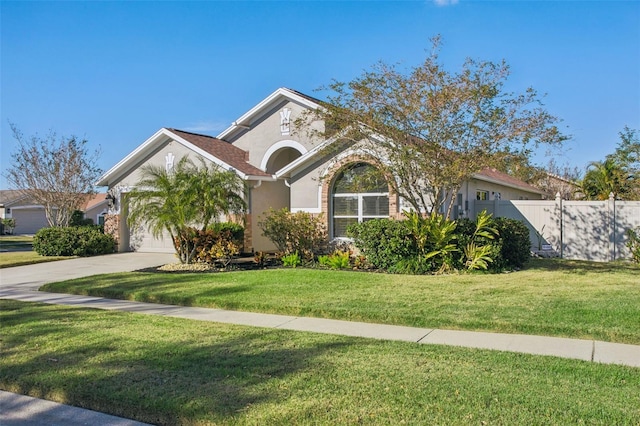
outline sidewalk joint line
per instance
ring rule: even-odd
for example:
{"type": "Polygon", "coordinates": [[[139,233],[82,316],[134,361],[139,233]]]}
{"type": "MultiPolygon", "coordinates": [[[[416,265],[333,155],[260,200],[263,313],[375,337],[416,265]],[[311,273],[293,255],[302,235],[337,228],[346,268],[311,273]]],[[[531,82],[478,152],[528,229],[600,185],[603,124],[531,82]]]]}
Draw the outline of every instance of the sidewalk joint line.
{"type": "Polygon", "coordinates": [[[595,355],[595,351],[596,341],[592,341],[592,346],[591,357],[590,361],[593,362],[594,362],[595,355]]]}
{"type": "Polygon", "coordinates": [[[423,336],[416,341],[416,343],[419,343],[427,337],[436,330],[434,329],[432,329],[423,336]]]}
{"type": "Polygon", "coordinates": [[[274,328],[281,328],[281,327],[291,323],[296,320],[300,318],[298,317],[293,317],[287,321],[284,322],[273,327],[274,328]]]}

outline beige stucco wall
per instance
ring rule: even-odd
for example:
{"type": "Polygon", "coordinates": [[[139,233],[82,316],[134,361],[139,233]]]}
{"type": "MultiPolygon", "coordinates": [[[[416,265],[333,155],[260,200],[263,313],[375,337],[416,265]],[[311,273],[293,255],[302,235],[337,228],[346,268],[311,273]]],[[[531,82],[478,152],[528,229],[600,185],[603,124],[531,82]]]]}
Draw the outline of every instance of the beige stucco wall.
{"type": "MultiPolygon", "coordinates": [[[[276,249],[274,245],[265,237],[261,236],[262,232],[258,224],[264,217],[264,214],[268,212],[270,208],[277,210],[285,207],[289,208],[289,188],[287,188],[283,181],[277,181],[275,182],[263,182],[259,187],[251,189],[250,205],[251,223],[252,247],[253,251],[272,251],[276,249]]],[[[245,248],[247,251],[251,248],[245,248]]]]}
{"type": "Polygon", "coordinates": [[[476,179],[471,179],[469,182],[464,184],[460,192],[462,192],[468,200],[475,200],[476,196],[476,191],[489,191],[489,200],[495,200],[495,193],[499,192],[501,200],[537,200],[542,199],[542,195],[535,193],[522,190],[476,179]]]}
{"type": "Polygon", "coordinates": [[[101,203],[96,205],[89,209],[88,209],[84,212],[85,216],[85,218],[90,219],[92,220],[94,224],[98,224],[98,216],[103,213],[107,213],[108,207],[106,201],[105,203],[101,203]]]}
{"type": "Polygon", "coordinates": [[[264,182],[258,187],[251,190],[250,210],[251,218],[251,234],[253,243],[251,248],[245,247],[246,250],[261,251],[272,251],[277,248],[267,238],[262,236],[262,230],[257,224],[264,218],[264,214],[271,209],[278,210],[284,207],[289,207],[289,188],[286,187],[283,181],[275,182],[264,182]]]}
{"type": "Polygon", "coordinates": [[[167,154],[171,153],[175,156],[174,164],[177,164],[180,159],[185,156],[189,156],[192,160],[197,161],[197,154],[176,141],[169,140],[129,169],[132,171],[128,174],[121,177],[118,181],[113,183],[112,186],[120,185],[124,186],[135,187],[141,178],[141,167],[148,164],[165,167],[167,154]]]}
{"type": "MultiPolygon", "coordinates": [[[[244,132],[238,136],[228,140],[234,145],[244,150],[249,152],[249,162],[255,166],[260,167],[267,152],[272,146],[280,142],[291,141],[299,143],[308,151],[318,144],[320,140],[311,136],[306,130],[297,131],[294,124],[295,120],[303,117],[303,113],[307,108],[294,102],[285,101],[278,104],[268,112],[259,120],[251,124],[251,129],[244,132]],[[285,107],[291,109],[290,124],[291,131],[289,135],[284,135],[281,133],[280,120],[280,113],[285,107]]],[[[318,122],[311,122],[310,127],[319,131],[323,126],[318,122]]]]}

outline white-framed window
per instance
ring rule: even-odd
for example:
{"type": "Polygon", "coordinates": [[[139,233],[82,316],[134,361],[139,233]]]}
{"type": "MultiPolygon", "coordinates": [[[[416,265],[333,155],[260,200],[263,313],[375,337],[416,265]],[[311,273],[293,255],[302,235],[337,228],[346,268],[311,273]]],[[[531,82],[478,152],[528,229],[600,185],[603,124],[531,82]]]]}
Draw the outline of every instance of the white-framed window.
{"type": "Polygon", "coordinates": [[[477,190],[476,193],[476,200],[489,200],[489,191],[481,190],[477,190]]]}
{"type": "Polygon", "coordinates": [[[364,163],[356,163],[342,170],[336,179],[332,187],[331,208],[331,229],[333,238],[347,237],[347,227],[352,224],[378,218],[389,218],[389,197],[388,184],[372,165],[364,163]]]}

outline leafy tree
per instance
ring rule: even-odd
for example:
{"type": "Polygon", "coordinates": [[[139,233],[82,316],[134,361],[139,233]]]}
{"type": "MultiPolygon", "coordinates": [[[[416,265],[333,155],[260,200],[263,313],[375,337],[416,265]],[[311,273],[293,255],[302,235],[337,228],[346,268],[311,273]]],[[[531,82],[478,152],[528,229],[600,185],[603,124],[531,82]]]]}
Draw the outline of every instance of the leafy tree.
{"type": "Polygon", "coordinates": [[[640,137],[637,131],[626,126],[619,134],[620,141],[614,153],[607,156],[607,159],[611,159],[617,163],[625,174],[625,189],[620,195],[621,198],[631,200],[640,200],[640,137]]]}
{"type": "Polygon", "coordinates": [[[433,41],[433,50],[420,65],[405,72],[396,66],[381,62],[348,83],[335,81],[326,88],[331,93],[326,104],[314,113],[325,122],[324,138],[334,137],[346,144],[361,143],[362,151],[368,153],[384,175],[395,177],[389,181],[394,190],[416,210],[429,213],[439,211],[443,205],[453,206],[452,201],[463,182],[485,167],[499,165],[506,155],[527,155],[530,149],[541,144],[560,144],[568,138],[560,133],[556,125],[559,120],[545,110],[536,91],[531,88],[520,94],[505,91],[505,83],[510,73],[508,65],[503,61],[498,63],[466,59],[460,72],[451,72],[439,61],[440,40],[437,36],[433,41]]]}
{"type": "Polygon", "coordinates": [[[68,226],[72,213],[81,208],[88,195],[96,193],[93,184],[103,172],[97,166],[99,151],[89,151],[87,139],[80,139],[75,136],[59,137],[53,131],[43,138],[36,135],[27,139],[14,124],[10,124],[13,135],[19,145],[17,150],[11,154],[12,162],[5,176],[11,185],[44,207],[46,218],[51,227],[63,227],[68,226]]]}
{"type": "Polygon", "coordinates": [[[552,158],[544,168],[543,172],[534,179],[526,181],[543,190],[552,196],[554,196],[559,193],[562,199],[569,200],[576,198],[576,192],[579,188],[582,172],[578,167],[572,167],[566,164],[562,166],[558,165],[552,158]]]}
{"type": "Polygon", "coordinates": [[[584,199],[591,200],[605,200],[609,198],[609,194],[613,193],[616,199],[627,200],[640,200],[640,139],[637,131],[626,127],[619,133],[620,141],[614,153],[607,155],[604,161],[597,161],[589,163],[584,177],[580,183],[579,191],[584,199]]]}
{"type": "Polygon", "coordinates": [[[246,205],[243,197],[244,191],[244,183],[234,172],[221,170],[217,165],[207,165],[202,158],[198,166],[187,157],[183,157],[170,172],[165,167],[148,165],[141,169],[142,176],[136,187],[129,194],[129,212],[128,221],[131,226],[145,225],[156,238],[161,237],[165,229],[171,237],[176,251],[182,263],[191,263],[196,257],[196,230],[205,231],[209,225],[216,222],[221,216],[244,212],[246,205]]]}

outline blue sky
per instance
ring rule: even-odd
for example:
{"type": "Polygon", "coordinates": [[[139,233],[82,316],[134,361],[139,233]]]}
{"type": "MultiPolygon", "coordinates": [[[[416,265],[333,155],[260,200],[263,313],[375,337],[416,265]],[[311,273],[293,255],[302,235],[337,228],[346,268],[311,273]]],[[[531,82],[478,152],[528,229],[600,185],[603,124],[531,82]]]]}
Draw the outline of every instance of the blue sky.
{"type": "MultiPolygon", "coordinates": [[[[444,40],[441,58],[450,71],[458,70],[466,57],[498,61],[504,58],[511,67],[508,89],[523,92],[529,85],[545,95],[546,109],[562,119],[563,130],[574,137],[555,158],[558,163],[582,167],[614,151],[624,125],[640,130],[640,1],[419,1],[177,2],[14,2],[1,0],[1,99],[0,106],[1,166],[3,174],[16,147],[8,123],[13,122],[27,135],[45,135],[51,129],[63,135],[86,137],[93,147],[101,147],[100,167],[106,171],[163,126],[215,135],[279,87],[288,87],[321,98],[316,89],[332,80],[349,81],[380,60],[409,67],[420,64],[430,46],[430,38],[439,33],[444,40]]],[[[534,158],[539,164],[548,162],[542,152],[534,158]]],[[[3,177],[0,187],[7,186],[3,177]]]]}

